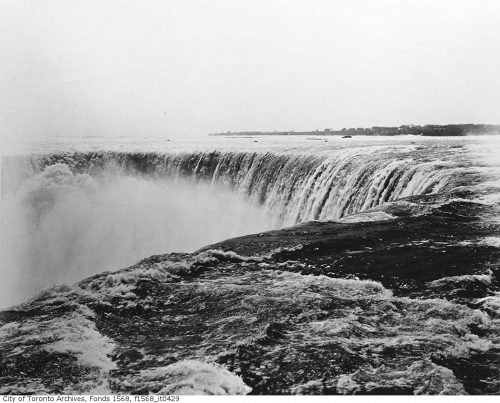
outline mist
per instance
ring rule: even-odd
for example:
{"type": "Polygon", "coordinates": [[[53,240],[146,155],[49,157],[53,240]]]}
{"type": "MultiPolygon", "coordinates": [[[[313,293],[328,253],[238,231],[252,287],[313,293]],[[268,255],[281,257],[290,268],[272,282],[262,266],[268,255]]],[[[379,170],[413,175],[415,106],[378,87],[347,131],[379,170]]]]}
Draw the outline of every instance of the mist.
{"type": "Polygon", "coordinates": [[[26,180],[14,190],[2,195],[2,235],[0,307],[5,307],[22,301],[51,284],[70,284],[101,271],[123,268],[151,255],[172,252],[191,252],[203,246],[228,238],[269,229],[271,221],[261,209],[234,192],[207,184],[195,183],[185,179],[162,179],[128,174],[114,170],[95,178],[85,174],[75,174],[64,164],[55,164],[26,180]]]}

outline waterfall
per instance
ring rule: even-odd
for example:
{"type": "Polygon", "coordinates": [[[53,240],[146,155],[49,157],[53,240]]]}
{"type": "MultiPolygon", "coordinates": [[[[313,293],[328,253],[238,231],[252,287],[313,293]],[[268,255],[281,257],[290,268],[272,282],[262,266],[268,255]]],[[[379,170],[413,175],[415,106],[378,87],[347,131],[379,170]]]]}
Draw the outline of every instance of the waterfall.
{"type": "Polygon", "coordinates": [[[2,161],[2,273],[12,295],[4,293],[2,305],[13,301],[14,296],[23,297],[47,284],[60,281],[71,282],[107,269],[121,267],[153,254],[180,251],[192,251],[208,244],[236,236],[292,225],[304,221],[337,219],[404,197],[438,192],[460,185],[464,169],[454,162],[431,161],[407,154],[345,152],[329,155],[235,152],[213,152],[177,153],[175,154],[103,152],[43,154],[26,157],[5,157],[2,161]]]}
{"type": "Polygon", "coordinates": [[[260,204],[272,215],[276,225],[285,226],[311,220],[336,219],[405,197],[439,192],[443,189],[458,185],[461,170],[454,162],[419,160],[413,156],[384,153],[378,155],[348,152],[331,156],[317,155],[241,152],[212,152],[168,154],[148,153],[96,152],[90,153],[64,153],[30,157],[29,165],[33,171],[41,171],[44,167],[57,163],[65,163],[75,172],[97,175],[107,170],[118,169],[156,177],[181,177],[229,188],[260,204]]]}

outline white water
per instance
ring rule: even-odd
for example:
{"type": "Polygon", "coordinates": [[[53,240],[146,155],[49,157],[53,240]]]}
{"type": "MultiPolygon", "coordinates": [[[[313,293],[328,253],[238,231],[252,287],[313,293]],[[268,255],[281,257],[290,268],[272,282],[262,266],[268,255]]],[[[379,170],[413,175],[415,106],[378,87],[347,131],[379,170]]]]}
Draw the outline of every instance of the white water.
{"type": "MultiPolygon", "coordinates": [[[[75,301],[84,294],[79,290],[66,287],[53,287],[38,295],[38,301],[30,305],[34,310],[46,308],[44,315],[16,322],[11,322],[0,327],[0,350],[5,351],[9,350],[18,351],[24,349],[25,354],[42,347],[44,351],[74,355],[78,361],[72,365],[79,365],[86,369],[85,375],[80,377],[78,385],[67,384],[58,393],[67,394],[79,393],[100,394],[111,394],[108,384],[108,375],[109,371],[116,368],[116,364],[109,357],[115,346],[112,340],[97,331],[95,320],[95,313],[86,306],[75,301]],[[60,310],[62,305],[67,310],[60,310]]],[[[47,394],[51,391],[36,378],[31,382],[23,382],[14,386],[0,384],[0,394],[47,394]]],[[[86,294],[87,299],[92,297],[86,294]]]]}
{"type": "Polygon", "coordinates": [[[48,167],[41,173],[24,182],[18,190],[3,197],[2,208],[2,254],[0,308],[22,301],[31,294],[52,283],[72,283],[91,275],[107,270],[125,267],[151,255],[177,251],[190,252],[208,244],[235,236],[269,229],[269,222],[261,208],[252,204],[237,194],[201,183],[195,184],[185,180],[157,180],[115,172],[98,179],[85,175],[74,175],[65,164],[56,164],[48,167]]]}
{"type": "MultiPolygon", "coordinates": [[[[150,255],[178,251],[192,251],[202,246],[228,238],[313,219],[337,219],[401,197],[438,191],[463,175],[475,158],[489,167],[498,168],[497,158],[490,162],[487,155],[495,155],[496,139],[467,138],[437,139],[409,136],[400,138],[323,138],[317,142],[302,138],[212,138],[185,142],[151,139],[110,141],[103,139],[48,139],[46,143],[29,146],[45,153],[57,153],[61,150],[100,151],[96,154],[104,163],[104,169],[96,176],[74,174],[66,165],[49,166],[37,174],[30,173],[20,181],[12,171],[2,173],[2,254],[0,308],[21,301],[29,295],[52,283],[71,283],[104,270],[122,268],[150,255]],[[136,161],[128,156],[131,151],[152,153],[139,155],[139,163],[145,165],[153,176],[135,175],[136,161]],[[133,169],[126,174],[120,168],[130,168],[131,160],[133,169]],[[110,156],[101,150],[121,152],[110,156]]],[[[62,160],[68,164],[76,163],[72,154],[62,160]]],[[[85,167],[90,173],[93,161],[85,167]]]]}

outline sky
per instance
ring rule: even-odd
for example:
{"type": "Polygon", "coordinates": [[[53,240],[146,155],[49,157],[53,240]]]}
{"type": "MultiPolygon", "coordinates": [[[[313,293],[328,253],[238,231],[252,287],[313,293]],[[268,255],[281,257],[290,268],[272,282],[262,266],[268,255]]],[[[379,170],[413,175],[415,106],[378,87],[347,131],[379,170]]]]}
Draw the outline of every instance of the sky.
{"type": "Polygon", "coordinates": [[[258,130],[305,130],[382,125],[467,123],[500,123],[500,2],[481,0],[389,1],[254,0],[78,1],[0,0],[0,130],[2,137],[19,138],[53,135],[64,136],[125,136],[158,137],[195,136],[215,132],[258,130]]]}

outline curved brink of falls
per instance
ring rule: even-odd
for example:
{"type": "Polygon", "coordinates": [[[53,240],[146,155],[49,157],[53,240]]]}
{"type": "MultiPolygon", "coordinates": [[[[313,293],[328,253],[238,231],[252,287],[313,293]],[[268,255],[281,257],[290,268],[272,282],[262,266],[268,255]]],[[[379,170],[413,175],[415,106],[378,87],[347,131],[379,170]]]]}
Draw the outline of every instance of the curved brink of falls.
{"type": "Polygon", "coordinates": [[[94,175],[105,169],[118,168],[155,176],[182,176],[229,187],[262,204],[273,216],[277,226],[286,226],[306,221],[335,219],[369,209],[383,203],[414,195],[422,195],[447,190],[466,182],[464,177],[460,178],[464,171],[456,162],[419,160],[403,154],[361,154],[344,151],[341,155],[325,156],[265,153],[227,152],[207,152],[179,154],[133,153],[110,152],[62,154],[31,158],[30,164],[36,171],[57,162],[66,163],[74,170],[94,175]]]}

